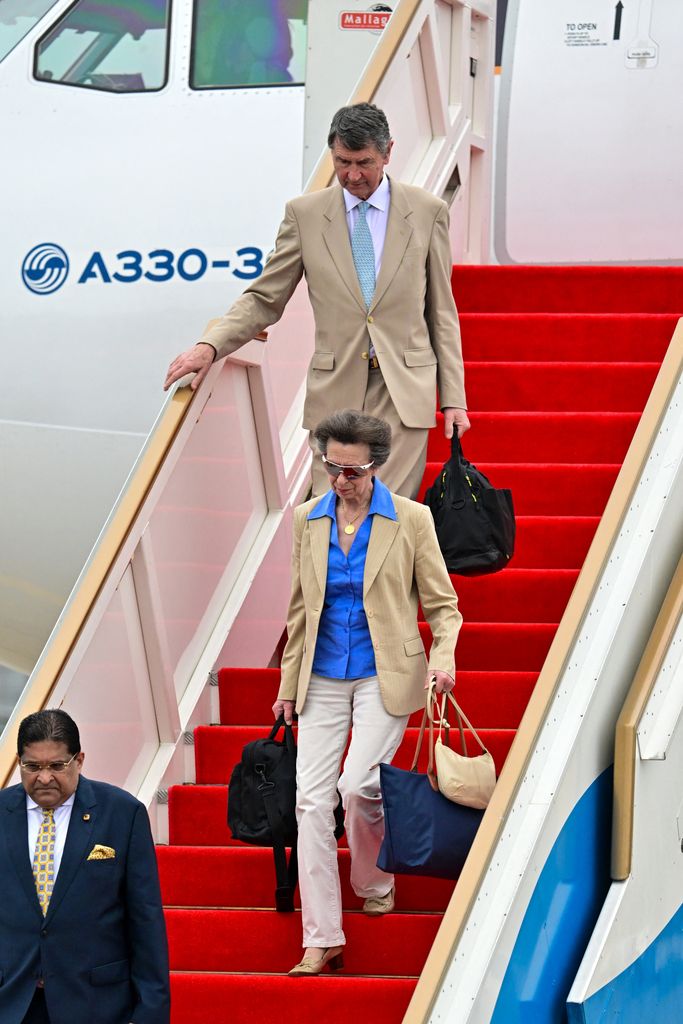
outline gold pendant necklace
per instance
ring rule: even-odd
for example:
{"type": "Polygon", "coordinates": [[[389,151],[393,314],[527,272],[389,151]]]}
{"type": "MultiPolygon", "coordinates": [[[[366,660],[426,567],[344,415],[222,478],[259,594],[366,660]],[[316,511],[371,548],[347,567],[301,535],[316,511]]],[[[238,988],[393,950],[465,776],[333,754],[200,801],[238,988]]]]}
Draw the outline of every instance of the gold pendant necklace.
{"type": "Polygon", "coordinates": [[[363,512],[366,511],[369,505],[361,506],[357,514],[350,521],[346,516],[345,502],[342,499],[342,509],[346,523],[344,527],[344,534],[351,535],[355,533],[355,528],[354,524],[363,512]]]}

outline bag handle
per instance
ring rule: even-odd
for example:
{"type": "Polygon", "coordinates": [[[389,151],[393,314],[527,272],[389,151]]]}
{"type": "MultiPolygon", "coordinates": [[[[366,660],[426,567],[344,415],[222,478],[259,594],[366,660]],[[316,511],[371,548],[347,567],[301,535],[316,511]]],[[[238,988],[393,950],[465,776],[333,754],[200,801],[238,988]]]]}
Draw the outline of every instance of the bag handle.
{"type": "Polygon", "coordinates": [[[431,786],[436,792],[438,789],[438,784],[434,767],[434,750],[433,717],[431,703],[434,702],[438,710],[438,706],[432,685],[427,690],[426,701],[413,760],[410,771],[412,772],[416,771],[421,748],[427,723],[429,720],[429,759],[427,772],[431,786]]]}
{"type": "Polygon", "coordinates": [[[458,721],[463,748],[463,753],[467,756],[464,734],[462,726],[463,721],[484,753],[488,753],[488,749],[483,743],[478,733],[461,708],[451,693],[442,695],[442,701],[441,710],[442,714],[448,700],[454,707],[458,721]]]}
{"type": "Polygon", "coordinates": [[[296,748],[292,726],[286,723],[282,714],[275,722],[267,739],[274,741],[280,729],[284,727],[285,733],[285,742],[289,752],[295,754],[296,748]]]}

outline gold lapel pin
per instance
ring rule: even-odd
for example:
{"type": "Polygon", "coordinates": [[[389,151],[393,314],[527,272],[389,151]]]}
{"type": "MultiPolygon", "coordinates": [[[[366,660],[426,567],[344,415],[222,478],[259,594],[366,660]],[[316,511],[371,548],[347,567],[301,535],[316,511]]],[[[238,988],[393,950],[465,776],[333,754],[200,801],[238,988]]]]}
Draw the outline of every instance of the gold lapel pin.
{"type": "Polygon", "coordinates": [[[83,813],[82,820],[88,822],[89,821],[91,816],[90,815],[89,813],[85,813],[84,815],[83,813]]]}

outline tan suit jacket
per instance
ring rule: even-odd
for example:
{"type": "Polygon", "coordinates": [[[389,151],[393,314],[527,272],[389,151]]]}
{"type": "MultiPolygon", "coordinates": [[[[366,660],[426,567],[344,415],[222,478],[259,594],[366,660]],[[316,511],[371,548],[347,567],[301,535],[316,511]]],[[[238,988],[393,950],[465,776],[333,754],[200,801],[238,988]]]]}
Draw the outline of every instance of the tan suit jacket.
{"type": "Polygon", "coordinates": [[[368,379],[368,349],[373,344],[387,388],[404,426],[427,429],[435,424],[435,390],[438,383],[440,406],[466,407],[459,325],[451,288],[451,256],[448,232],[448,212],[444,202],[425,190],[390,180],[390,209],[380,272],[370,309],[366,309],[353,261],[341,186],[337,185],[289,201],[273,253],[260,277],[251,284],[225,315],[208,328],[200,340],[215,346],[218,357],[227,355],[279,320],[301,277],[305,274],[315,318],[315,349],[308,372],[303,425],[309,430],[337,408],[362,408],[368,379]]]}
{"type": "MultiPolygon", "coordinates": [[[[433,639],[428,669],[445,671],[455,677],[454,649],[462,620],[455,593],[438,545],[431,512],[427,507],[392,493],[397,521],[374,514],[365,566],[363,601],[375,653],[376,668],[383,704],[390,714],[402,717],[425,705],[424,686],[428,665],[417,622],[418,601],[432,630],[433,639]]],[[[328,515],[310,520],[306,517],[322,498],[314,498],[295,509],[292,569],[293,584],[287,623],[288,639],[282,659],[279,699],[295,700],[298,713],[305,704],[325,594],[331,521],[328,515]]]]}

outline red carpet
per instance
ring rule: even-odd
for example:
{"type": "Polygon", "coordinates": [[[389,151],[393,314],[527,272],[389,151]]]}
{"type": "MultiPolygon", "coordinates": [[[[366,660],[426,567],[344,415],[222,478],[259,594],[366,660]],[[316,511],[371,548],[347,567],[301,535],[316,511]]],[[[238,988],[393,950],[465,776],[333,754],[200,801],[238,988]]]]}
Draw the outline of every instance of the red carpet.
{"type": "MultiPolygon", "coordinates": [[[[511,566],[496,576],[473,579],[453,578],[465,620],[456,654],[458,697],[490,748],[499,771],[566,604],[683,305],[683,270],[676,268],[455,267],[453,287],[461,314],[473,429],[464,440],[465,453],[498,485],[512,488],[518,522],[517,548],[511,566]]],[[[299,958],[300,915],[277,915],[273,910],[272,852],[233,843],[226,826],[227,778],[246,741],[264,733],[277,687],[277,669],[223,669],[219,676],[221,726],[202,726],[195,732],[196,785],[173,787],[169,794],[170,846],[158,850],[170,939],[173,976],[173,1024],[262,1024],[284,1014],[293,1022],[339,1024],[355,1014],[376,1024],[399,1024],[454,884],[432,879],[399,878],[396,911],[382,919],[366,919],[350,887],[348,850],[341,843],[340,858],[348,947],[342,976],[291,980],[282,975],[299,958]]],[[[448,452],[439,426],[431,434],[424,489],[436,475],[448,452]]],[[[419,716],[414,716],[396,763],[409,764],[419,716]]],[[[429,630],[423,622],[420,630],[429,646],[429,630]]]]}

